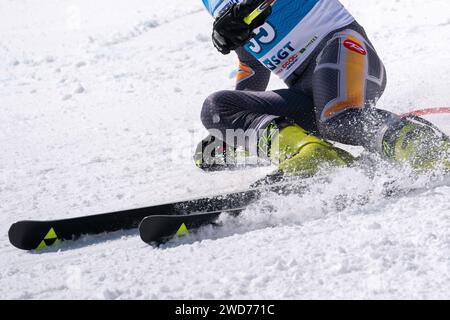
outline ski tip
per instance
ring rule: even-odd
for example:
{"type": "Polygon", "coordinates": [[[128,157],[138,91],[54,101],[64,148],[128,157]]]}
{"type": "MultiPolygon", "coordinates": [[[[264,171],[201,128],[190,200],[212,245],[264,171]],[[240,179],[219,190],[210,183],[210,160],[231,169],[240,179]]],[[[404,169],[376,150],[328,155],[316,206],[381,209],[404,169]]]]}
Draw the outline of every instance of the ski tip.
{"type": "MultiPolygon", "coordinates": [[[[222,211],[214,211],[210,212],[182,215],[156,215],[147,217],[142,220],[139,226],[139,233],[142,240],[147,243],[153,245],[158,245],[176,237],[182,237],[188,235],[191,231],[208,224],[214,223],[220,215],[222,211]]],[[[243,209],[234,209],[238,211],[243,209]]]]}
{"type": "Polygon", "coordinates": [[[11,225],[8,231],[8,237],[11,244],[17,248],[24,250],[32,250],[33,248],[29,246],[29,243],[27,246],[27,242],[24,237],[24,223],[22,222],[16,222],[11,225]]]}
{"type": "Polygon", "coordinates": [[[189,232],[187,224],[188,224],[187,220],[192,217],[173,215],[174,216],[160,215],[146,217],[142,220],[139,226],[139,233],[142,240],[148,244],[155,246],[157,246],[177,236],[181,237],[187,235],[189,232]]]}
{"type": "Polygon", "coordinates": [[[48,224],[44,222],[32,221],[18,221],[20,222],[13,223],[8,231],[8,235],[10,243],[18,249],[27,250],[43,249],[49,246],[57,244],[60,242],[57,235],[56,231],[53,227],[48,224]]]}
{"type": "Polygon", "coordinates": [[[142,241],[148,244],[152,245],[157,246],[163,242],[159,234],[159,230],[155,227],[153,222],[154,220],[153,216],[151,216],[144,218],[140,223],[138,229],[139,227],[139,234],[142,241]]]}

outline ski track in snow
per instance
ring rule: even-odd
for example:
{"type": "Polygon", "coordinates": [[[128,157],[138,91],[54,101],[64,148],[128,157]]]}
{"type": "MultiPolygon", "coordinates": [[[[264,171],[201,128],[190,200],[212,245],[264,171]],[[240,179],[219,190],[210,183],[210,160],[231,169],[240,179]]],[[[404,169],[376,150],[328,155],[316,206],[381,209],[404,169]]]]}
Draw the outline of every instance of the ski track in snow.
{"type": "MultiPolygon", "coordinates": [[[[176,239],[158,248],[147,246],[133,230],[88,237],[40,252],[20,252],[8,243],[7,231],[12,222],[22,219],[55,219],[129,208],[241,189],[271,169],[262,168],[239,172],[205,174],[195,169],[191,160],[192,148],[205,133],[198,118],[204,97],[216,90],[233,88],[234,80],[228,77],[236,67],[235,57],[218,55],[210,43],[211,21],[199,1],[88,1],[50,0],[40,4],[30,0],[4,0],[0,5],[0,144],[2,148],[0,155],[0,298],[12,299],[86,298],[90,299],[253,298],[372,298],[450,298],[450,185],[444,185],[396,199],[384,199],[376,191],[364,207],[351,201],[371,188],[379,190],[387,174],[370,181],[361,171],[345,169],[334,173],[329,185],[313,185],[311,191],[302,196],[268,196],[260,206],[250,206],[239,219],[221,218],[226,223],[220,228],[207,227],[185,239],[176,239]],[[346,208],[337,208],[331,198],[342,194],[353,195],[346,208]],[[276,209],[273,213],[265,212],[267,203],[276,209]]],[[[388,70],[388,87],[378,106],[400,113],[419,107],[450,105],[448,54],[450,35],[450,3],[446,0],[357,1],[347,0],[344,3],[366,29],[388,70]]],[[[283,87],[279,80],[273,78],[270,88],[283,87]]]]}

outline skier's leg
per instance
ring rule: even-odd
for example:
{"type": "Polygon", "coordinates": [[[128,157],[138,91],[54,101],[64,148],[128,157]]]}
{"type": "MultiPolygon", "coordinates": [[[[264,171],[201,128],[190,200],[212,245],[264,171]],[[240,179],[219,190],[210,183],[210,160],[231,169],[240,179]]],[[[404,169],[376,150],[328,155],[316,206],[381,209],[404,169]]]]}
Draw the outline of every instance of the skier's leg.
{"type": "Polygon", "coordinates": [[[201,114],[201,121],[211,134],[199,143],[194,158],[196,165],[205,170],[218,170],[231,168],[236,165],[236,155],[239,155],[239,164],[243,164],[242,159],[246,166],[253,164],[261,164],[261,158],[253,157],[248,159],[247,155],[260,156],[257,147],[258,141],[263,131],[268,127],[270,123],[281,117],[290,119],[311,131],[315,131],[315,117],[312,99],[304,94],[288,89],[283,89],[274,91],[255,91],[225,90],[214,93],[205,100],[201,114]],[[256,160],[258,163],[248,163],[256,160]]]}
{"type": "Polygon", "coordinates": [[[235,147],[243,146],[254,154],[270,157],[271,161],[277,163],[284,172],[293,172],[311,175],[317,172],[319,165],[328,162],[335,164],[344,164],[351,156],[338,150],[331,145],[307,132],[302,126],[314,131],[314,115],[311,99],[300,91],[293,88],[281,90],[262,92],[240,91],[222,91],[214,94],[206,100],[202,112],[202,122],[212,135],[201,144],[196,155],[197,165],[204,168],[204,161],[210,159],[209,155],[211,151],[223,147],[222,140],[235,147]],[[205,150],[205,144],[214,146],[209,150],[205,150]],[[255,145],[252,149],[251,142],[255,145]],[[242,135],[245,139],[240,138],[242,135]]]}
{"type": "Polygon", "coordinates": [[[322,50],[317,59],[317,63],[312,78],[312,88],[316,110],[317,123],[320,133],[324,138],[351,145],[360,145],[372,151],[376,150],[376,136],[383,125],[400,118],[393,113],[375,108],[375,104],[384,91],[386,84],[386,74],[384,66],[372,46],[364,36],[352,30],[347,29],[335,35],[322,50]]]}
{"type": "Polygon", "coordinates": [[[375,151],[388,158],[398,162],[406,162],[418,169],[425,169],[434,167],[443,162],[444,166],[450,167],[447,153],[450,148],[443,135],[422,121],[413,121],[401,118],[393,113],[375,108],[375,104],[383,92],[386,84],[386,73],[383,64],[365,35],[351,30],[345,30],[336,34],[327,44],[318,57],[312,80],[312,87],[316,109],[317,124],[321,135],[325,138],[347,144],[360,145],[371,151],[375,151]]]}
{"type": "Polygon", "coordinates": [[[310,97],[295,89],[281,89],[273,91],[251,91],[225,90],[214,93],[207,98],[204,103],[201,114],[201,119],[204,126],[209,130],[213,129],[221,131],[225,136],[226,130],[232,129],[237,130],[241,129],[245,131],[265,128],[269,122],[276,118],[280,117],[289,118],[301,126],[310,131],[315,131],[315,114],[313,108],[313,101],[310,97]]]}

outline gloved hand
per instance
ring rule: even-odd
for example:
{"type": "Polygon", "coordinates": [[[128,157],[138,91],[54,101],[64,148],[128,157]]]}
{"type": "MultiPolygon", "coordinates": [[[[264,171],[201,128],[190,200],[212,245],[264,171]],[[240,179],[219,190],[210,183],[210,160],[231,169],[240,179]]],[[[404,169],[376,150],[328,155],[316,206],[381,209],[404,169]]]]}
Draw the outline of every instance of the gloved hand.
{"type": "Polygon", "coordinates": [[[244,0],[243,2],[233,5],[215,20],[213,27],[213,31],[212,38],[214,45],[218,51],[225,55],[242,46],[255,36],[253,30],[264,24],[265,21],[272,12],[272,8],[269,4],[266,9],[248,25],[244,20],[248,15],[261,5],[263,1],[259,0],[244,0]]]}

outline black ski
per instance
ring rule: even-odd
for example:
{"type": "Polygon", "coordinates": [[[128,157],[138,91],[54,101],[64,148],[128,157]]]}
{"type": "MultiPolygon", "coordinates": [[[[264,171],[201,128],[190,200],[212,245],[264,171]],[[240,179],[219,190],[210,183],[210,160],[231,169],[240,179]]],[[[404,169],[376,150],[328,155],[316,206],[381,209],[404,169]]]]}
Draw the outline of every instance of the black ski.
{"type": "MultiPolygon", "coordinates": [[[[243,208],[260,199],[261,195],[266,192],[279,192],[284,194],[295,193],[302,193],[308,186],[311,180],[299,178],[284,178],[274,175],[258,181],[248,190],[221,195],[171,203],[115,212],[57,220],[37,221],[20,221],[13,224],[10,228],[8,233],[11,244],[20,249],[28,250],[41,249],[65,240],[74,240],[83,235],[91,235],[137,228],[143,219],[150,216],[175,216],[173,221],[180,218],[187,220],[186,215],[195,215],[188,222],[189,228],[193,228],[214,222],[204,218],[209,216],[216,217],[222,212],[226,211],[239,213],[243,208]],[[200,215],[205,212],[207,216],[200,215]]],[[[394,186],[387,188],[386,196],[398,196],[401,191],[394,186]]],[[[167,233],[168,237],[177,233],[178,229],[167,233]]],[[[326,176],[313,181],[327,181],[326,176]]],[[[157,220],[146,220],[145,225],[157,220]]],[[[163,234],[160,238],[165,238],[167,234],[163,234]]],[[[166,220],[159,217],[160,221],[166,220]]],[[[144,234],[143,239],[148,239],[144,234]]],[[[158,225],[162,225],[161,221],[158,225]]]]}
{"type": "Polygon", "coordinates": [[[139,226],[139,231],[141,239],[146,243],[158,245],[177,236],[181,236],[187,234],[191,230],[197,229],[206,225],[213,224],[223,211],[232,214],[238,214],[246,208],[236,208],[234,209],[200,213],[195,213],[187,215],[156,215],[147,217],[143,219],[139,226]]]}
{"type": "Polygon", "coordinates": [[[63,240],[73,240],[82,235],[90,235],[129,229],[137,228],[142,219],[148,216],[157,215],[166,215],[187,214],[195,212],[207,212],[230,209],[244,206],[248,204],[259,197],[260,189],[249,189],[249,190],[222,195],[146,207],[109,213],[71,218],[67,219],[43,221],[20,221],[13,224],[10,228],[8,234],[11,244],[20,249],[28,250],[41,249],[59,242],[63,240]]]}
{"type": "MultiPolygon", "coordinates": [[[[154,215],[184,215],[192,213],[222,211],[244,207],[258,199],[263,191],[277,191],[292,185],[292,182],[280,182],[279,176],[273,175],[265,178],[252,185],[248,190],[221,195],[189,200],[122,211],[57,220],[37,221],[27,220],[14,223],[10,228],[8,234],[11,244],[20,249],[28,250],[41,249],[64,240],[74,240],[83,235],[92,235],[129,229],[137,228],[143,218],[154,215]]],[[[305,185],[297,182],[295,189],[305,185]]]]}

